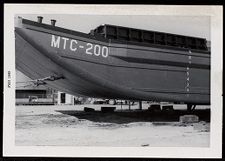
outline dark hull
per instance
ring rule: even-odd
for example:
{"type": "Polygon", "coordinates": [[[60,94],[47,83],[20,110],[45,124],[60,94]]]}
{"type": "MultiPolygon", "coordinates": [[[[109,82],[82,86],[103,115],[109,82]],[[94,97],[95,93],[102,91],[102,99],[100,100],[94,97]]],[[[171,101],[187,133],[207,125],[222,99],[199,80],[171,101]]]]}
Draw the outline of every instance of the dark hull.
{"type": "Polygon", "coordinates": [[[32,79],[37,79],[53,75],[61,75],[65,78],[50,82],[46,82],[49,87],[75,95],[82,95],[92,97],[112,98],[138,100],[151,100],[158,101],[181,102],[193,104],[210,104],[210,55],[203,52],[162,48],[150,46],[140,46],[115,42],[109,40],[103,41],[97,38],[89,37],[84,34],[74,32],[70,34],[67,32],[55,30],[53,26],[48,28],[44,27],[39,27],[38,24],[21,24],[24,26],[15,28],[16,40],[16,68],[17,68],[32,79]],[[93,47],[89,50],[91,46],[87,44],[91,43],[93,47]],[[60,43],[56,42],[60,38],[60,43]]]}

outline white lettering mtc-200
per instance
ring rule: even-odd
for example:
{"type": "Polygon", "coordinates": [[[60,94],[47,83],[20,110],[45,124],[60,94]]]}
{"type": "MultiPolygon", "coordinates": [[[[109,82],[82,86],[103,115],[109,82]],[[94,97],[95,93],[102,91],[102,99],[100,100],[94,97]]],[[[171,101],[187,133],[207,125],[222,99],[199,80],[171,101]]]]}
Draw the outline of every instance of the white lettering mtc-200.
{"type": "Polygon", "coordinates": [[[108,57],[108,53],[109,51],[108,47],[96,44],[88,43],[90,42],[86,43],[84,42],[82,43],[79,41],[72,39],[68,39],[70,38],[63,37],[52,35],[51,42],[51,47],[57,48],[61,48],[65,50],[72,50],[70,51],[75,52],[80,49],[85,50],[84,53],[89,54],[87,55],[101,56],[105,58],[108,57]]]}

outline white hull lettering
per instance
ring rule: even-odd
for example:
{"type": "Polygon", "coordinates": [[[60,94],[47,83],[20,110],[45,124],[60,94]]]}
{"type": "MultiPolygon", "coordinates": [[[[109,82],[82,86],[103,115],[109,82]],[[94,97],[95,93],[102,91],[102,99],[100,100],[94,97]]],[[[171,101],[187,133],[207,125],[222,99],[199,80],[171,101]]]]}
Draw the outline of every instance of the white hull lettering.
{"type": "Polygon", "coordinates": [[[100,56],[101,53],[101,49],[100,51],[101,47],[99,45],[95,45],[94,48],[94,53],[96,56],[100,56]]]}
{"type": "Polygon", "coordinates": [[[86,54],[92,55],[93,54],[89,51],[92,50],[93,46],[93,44],[89,43],[85,44],[89,47],[86,49],[86,54]]]}
{"type": "Polygon", "coordinates": [[[57,41],[55,35],[52,35],[51,43],[51,47],[59,48],[60,44],[60,36],[57,37],[57,41]]]}
{"type": "Polygon", "coordinates": [[[75,47],[73,47],[77,45],[77,41],[75,40],[71,40],[70,43],[70,50],[72,51],[76,51],[78,49],[75,47]]]}
{"type": "Polygon", "coordinates": [[[64,42],[63,48],[66,49],[66,42],[70,39],[63,37],[61,38],[65,41],[64,42]]]}
{"type": "Polygon", "coordinates": [[[108,47],[99,45],[97,44],[87,43],[80,41],[78,41],[74,39],[69,39],[69,38],[52,35],[51,42],[51,47],[57,48],[61,48],[65,50],[69,50],[73,52],[77,52],[82,53],[82,52],[88,55],[101,56],[105,58],[108,57],[109,51],[108,47]],[[84,50],[82,51],[78,52],[80,51],[78,50],[84,50]]]}
{"type": "Polygon", "coordinates": [[[108,48],[109,47],[103,46],[102,49],[102,56],[106,58],[107,56],[108,58],[108,51],[109,53],[108,48]]]}

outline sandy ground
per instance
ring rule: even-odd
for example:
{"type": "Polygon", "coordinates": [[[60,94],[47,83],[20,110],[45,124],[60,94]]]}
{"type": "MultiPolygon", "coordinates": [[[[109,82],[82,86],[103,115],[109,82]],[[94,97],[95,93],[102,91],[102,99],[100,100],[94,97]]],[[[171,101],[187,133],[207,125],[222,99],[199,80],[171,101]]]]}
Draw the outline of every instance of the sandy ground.
{"type": "MultiPolygon", "coordinates": [[[[25,146],[34,145],[41,146],[45,145],[52,146],[111,146],[116,147],[120,146],[127,147],[135,147],[146,146],[157,147],[161,146],[168,147],[209,147],[210,131],[210,123],[202,121],[198,123],[186,124],[182,124],[178,122],[136,122],[131,120],[129,123],[127,123],[98,122],[79,118],[58,112],[62,110],[65,111],[81,111],[85,106],[95,108],[96,110],[100,110],[101,105],[76,105],[72,106],[68,105],[58,105],[54,106],[16,106],[16,146],[25,146]]],[[[179,105],[175,105],[174,108],[186,108],[183,106],[179,105]]],[[[127,109],[129,106],[123,106],[122,109],[127,109]]],[[[117,105],[117,109],[121,109],[121,105],[117,105]]],[[[147,105],[143,105],[143,109],[147,109],[147,105]]],[[[136,106],[132,106],[132,110],[138,107],[136,106]]],[[[199,108],[210,108],[203,106],[199,108]]]]}

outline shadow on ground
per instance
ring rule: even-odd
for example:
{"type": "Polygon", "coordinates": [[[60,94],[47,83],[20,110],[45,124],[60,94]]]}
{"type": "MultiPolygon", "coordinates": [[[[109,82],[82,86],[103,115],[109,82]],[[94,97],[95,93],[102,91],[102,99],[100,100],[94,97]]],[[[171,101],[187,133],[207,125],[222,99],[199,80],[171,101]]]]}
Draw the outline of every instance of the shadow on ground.
{"type": "Polygon", "coordinates": [[[126,110],[120,111],[116,110],[115,112],[105,112],[97,111],[87,112],[83,111],[67,110],[57,110],[57,112],[68,115],[73,116],[79,119],[84,119],[95,122],[100,122],[115,123],[119,124],[137,122],[175,122],[179,121],[179,117],[183,115],[190,114],[196,115],[199,117],[199,121],[204,121],[209,122],[210,120],[210,109],[206,109],[204,110],[196,110],[192,112],[188,112],[184,110],[163,111],[152,112],[154,111],[144,110],[126,110]]]}

